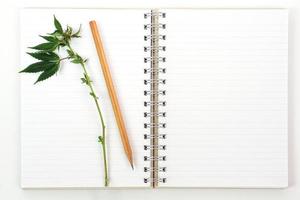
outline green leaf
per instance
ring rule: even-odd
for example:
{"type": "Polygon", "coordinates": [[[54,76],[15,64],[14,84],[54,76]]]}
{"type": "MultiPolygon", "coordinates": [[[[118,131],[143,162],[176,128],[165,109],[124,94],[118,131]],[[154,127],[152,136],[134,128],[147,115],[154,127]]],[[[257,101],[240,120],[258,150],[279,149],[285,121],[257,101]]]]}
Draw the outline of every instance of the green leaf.
{"type": "Polygon", "coordinates": [[[40,35],[40,37],[41,37],[47,41],[52,42],[57,42],[58,43],[59,42],[58,38],[51,36],[46,36],[40,35]]]}
{"type": "Polygon", "coordinates": [[[58,51],[60,47],[65,47],[67,45],[64,43],[60,43],[58,47],[58,51]]]}
{"type": "Polygon", "coordinates": [[[55,28],[56,28],[58,32],[62,34],[63,32],[63,31],[62,27],[60,23],[56,18],[54,14],[54,22],[55,28]]]}
{"type": "Polygon", "coordinates": [[[52,52],[48,52],[40,51],[41,52],[26,53],[33,57],[39,60],[48,61],[56,62],[59,61],[60,58],[59,57],[56,53],[52,52]]]}
{"type": "Polygon", "coordinates": [[[77,58],[76,58],[71,61],[71,62],[75,64],[77,64],[81,63],[82,60],[77,58]]]}
{"type": "Polygon", "coordinates": [[[72,27],[68,26],[67,27],[66,34],[69,35],[71,35],[73,31],[72,27]]]}
{"type": "Polygon", "coordinates": [[[79,35],[81,31],[81,24],[77,32],[72,35],[71,37],[78,38],[82,36],[79,35]]]}
{"type": "Polygon", "coordinates": [[[83,63],[83,61],[82,57],[77,54],[76,54],[72,56],[73,60],[71,62],[76,64],[83,63]]]}
{"type": "Polygon", "coordinates": [[[54,65],[57,65],[57,63],[50,62],[46,62],[42,61],[43,62],[37,62],[30,65],[26,68],[19,72],[22,73],[34,73],[44,71],[52,68],[56,66],[54,65]]]}
{"type": "Polygon", "coordinates": [[[96,93],[91,92],[89,93],[93,98],[98,99],[98,97],[94,94],[96,93]]]}
{"type": "Polygon", "coordinates": [[[50,33],[47,34],[54,37],[58,37],[62,36],[62,33],[59,33],[56,29],[54,32],[50,33]]]}
{"type": "Polygon", "coordinates": [[[72,50],[67,49],[67,52],[70,57],[73,57],[74,56],[74,52],[70,51],[72,50]]]}
{"type": "Polygon", "coordinates": [[[103,144],[104,141],[102,136],[98,136],[98,142],[102,144],[103,144]]]}
{"type": "Polygon", "coordinates": [[[47,43],[43,43],[33,47],[29,47],[29,48],[37,50],[46,51],[54,51],[58,45],[58,43],[54,42],[49,42],[47,43]]]}
{"type": "Polygon", "coordinates": [[[56,62],[54,67],[53,65],[53,67],[46,70],[40,75],[35,83],[35,84],[39,82],[47,79],[54,75],[58,70],[59,68],[59,64],[57,63],[56,62]]]}
{"type": "Polygon", "coordinates": [[[86,81],[87,84],[90,84],[92,81],[88,75],[89,74],[84,73],[84,77],[86,81]]]}
{"type": "Polygon", "coordinates": [[[86,84],[87,82],[88,81],[84,78],[81,78],[82,84],[86,84]]]}

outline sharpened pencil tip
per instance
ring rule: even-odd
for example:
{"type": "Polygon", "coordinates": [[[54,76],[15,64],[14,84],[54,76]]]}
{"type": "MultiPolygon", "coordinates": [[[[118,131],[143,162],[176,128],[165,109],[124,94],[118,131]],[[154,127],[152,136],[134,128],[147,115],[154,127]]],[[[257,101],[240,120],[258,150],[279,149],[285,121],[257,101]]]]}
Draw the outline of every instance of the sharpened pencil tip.
{"type": "Polygon", "coordinates": [[[134,167],[133,162],[130,162],[130,164],[133,171],[134,169],[134,167]]]}

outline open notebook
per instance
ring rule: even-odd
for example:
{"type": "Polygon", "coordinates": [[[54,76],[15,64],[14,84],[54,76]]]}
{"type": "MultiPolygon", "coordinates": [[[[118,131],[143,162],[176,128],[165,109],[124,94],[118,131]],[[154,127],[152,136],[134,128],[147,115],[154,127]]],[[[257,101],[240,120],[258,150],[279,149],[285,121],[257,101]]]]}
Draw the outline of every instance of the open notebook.
{"type": "MultiPolygon", "coordinates": [[[[288,15],[286,9],[162,9],[158,10],[144,9],[22,9],[21,14],[21,64],[22,68],[33,61],[31,57],[25,54],[27,47],[42,41],[37,35],[52,31],[53,13],[65,25],[76,27],[82,24],[82,37],[75,42],[74,49],[89,59],[88,67],[104,113],[107,127],[110,182],[110,187],[266,187],[274,188],[286,187],[288,183],[287,111],[288,37],[288,15]],[[134,155],[135,170],[133,172],[125,156],[91,34],[88,24],[89,20],[96,20],[100,29],[128,131],[134,155]]],[[[80,83],[82,72],[78,66],[65,63],[59,73],[50,80],[34,85],[36,75],[21,75],[21,127],[22,151],[21,182],[23,188],[56,188],[75,187],[94,188],[103,187],[103,175],[101,149],[97,139],[101,129],[93,103],[88,94],[87,88],[80,83]]]]}

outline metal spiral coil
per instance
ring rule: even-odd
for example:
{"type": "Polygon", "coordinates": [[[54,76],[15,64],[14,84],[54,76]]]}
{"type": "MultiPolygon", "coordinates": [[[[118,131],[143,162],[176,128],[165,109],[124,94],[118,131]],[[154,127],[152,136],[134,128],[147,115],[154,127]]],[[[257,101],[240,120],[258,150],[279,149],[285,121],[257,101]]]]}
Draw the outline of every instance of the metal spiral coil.
{"type": "Polygon", "coordinates": [[[153,127],[158,128],[166,128],[166,123],[144,123],[144,127],[145,129],[148,128],[155,128],[153,127]]]}
{"type": "Polygon", "coordinates": [[[147,183],[155,181],[162,183],[166,183],[166,180],[168,179],[164,178],[152,179],[148,178],[144,178],[144,183],[147,183]]]}
{"type": "Polygon", "coordinates": [[[155,51],[166,51],[166,46],[158,46],[158,48],[156,48],[149,46],[145,46],[144,48],[144,52],[149,52],[150,50],[155,51]]]}
{"type": "Polygon", "coordinates": [[[166,134],[160,134],[156,136],[155,136],[148,134],[144,134],[144,139],[150,139],[155,138],[162,139],[166,139],[166,134]]]}
{"type": "Polygon", "coordinates": [[[160,17],[165,18],[166,17],[166,13],[160,12],[152,13],[154,12],[148,12],[150,13],[145,13],[144,16],[145,19],[149,18],[147,17],[152,17],[158,15],[160,17]]]}
{"type": "Polygon", "coordinates": [[[149,166],[144,166],[144,172],[147,173],[146,178],[144,178],[144,183],[149,183],[153,187],[157,187],[159,183],[165,183],[168,179],[160,177],[166,172],[166,166],[161,166],[166,159],[166,155],[163,153],[167,148],[165,144],[161,144],[162,141],[166,139],[166,134],[161,133],[161,129],[165,129],[166,125],[165,120],[167,115],[165,111],[161,111],[160,108],[164,108],[167,102],[163,99],[166,94],[164,87],[166,81],[165,77],[159,78],[166,73],[166,69],[160,66],[166,62],[166,57],[160,55],[167,51],[164,42],[167,38],[163,32],[167,27],[163,20],[160,23],[160,19],[165,18],[166,14],[157,10],[151,10],[151,12],[143,14],[146,21],[143,27],[146,33],[143,38],[145,43],[150,44],[143,47],[145,52],[144,62],[145,66],[144,73],[147,77],[143,82],[146,88],[144,91],[144,96],[148,99],[144,101],[144,107],[148,109],[144,113],[144,119],[148,120],[143,124],[148,133],[143,135],[144,139],[149,141],[144,146],[144,150],[149,152],[149,154],[144,156],[144,160],[149,166]],[[159,30],[163,30],[161,34],[159,30]]]}
{"type": "Polygon", "coordinates": [[[151,73],[149,74],[158,73],[166,73],[166,69],[164,68],[153,69],[149,68],[145,68],[144,70],[144,74],[146,74],[151,73]]]}
{"type": "Polygon", "coordinates": [[[154,113],[148,112],[144,112],[144,117],[150,117],[155,116],[162,117],[166,117],[166,112],[158,112],[154,113]]]}
{"type": "Polygon", "coordinates": [[[164,106],[166,106],[166,101],[156,101],[158,102],[145,101],[144,104],[145,107],[153,105],[164,106]]]}
{"type": "Polygon", "coordinates": [[[166,95],[166,90],[156,90],[158,91],[154,90],[156,91],[150,90],[145,90],[144,92],[144,96],[155,94],[156,95],[166,95]]]}
{"type": "Polygon", "coordinates": [[[150,84],[154,82],[156,82],[160,84],[166,84],[166,79],[147,79],[149,80],[144,80],[144,83],[145,85],[150,84]]]}
{"type": "Polygon", "coordinates": [[[144,167],[144,172],[150,172],[156,170],[158,170],[160,172],[166,172],[167,170],[167,168],[165,167],[161,167],[152,169],[148,167],[144,167]]]}
{"type": "Polygon", "coordinates": [[[166,150],[166,145],[144,145],[144,150],[156,149],[161,150],[166,150]]]}
{"type": "MultiPolygon", "coordinates": [[[[144,27],[145,30],[149,29],[153,27],[153,24],[145,24],[144,27]]],[[[162,29],[166,29],[166,24],[160,24],[162,23],[158,24],[158,27],[162,29]]]]}
{"type": "Polygon", "coordinates": [[[166,35],[145,35],[144,38],[145,41],[151,40],[153,38],[157,38],[161,40],[166,40],[166,35]]]}
{"type": "Polygon", "coordinates": [[[148,156],[144,156],[144,161],[153,161],[151,160],[160,161],[166,161],[166,156],[160,156],[156,157],[148,156]]]}
{"type": "Polygon", "coordinates": [[[154,57],[145,57],[144,59],[144,63],[153,62],[151,61],[162,62],[166,62],[166,58],[164,57],[152,58],[154,57]],[[156,59],[158,60],[153,60],[156,59]]]}

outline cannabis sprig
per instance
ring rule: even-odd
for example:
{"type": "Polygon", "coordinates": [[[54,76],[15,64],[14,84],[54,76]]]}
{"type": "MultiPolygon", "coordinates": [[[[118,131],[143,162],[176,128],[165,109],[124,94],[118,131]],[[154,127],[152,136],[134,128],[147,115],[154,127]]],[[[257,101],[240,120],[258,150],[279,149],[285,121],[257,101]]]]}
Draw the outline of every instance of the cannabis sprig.
{"type": "Polygon", "coordinates": [[[54,15],[54,23],[55,31],[51,33],[44,35],[39,36],[45,40],[45,42],[29,48],[36,51],[34,52],[27,52],[27,54],[39,61],[31,64],[21,71],[19,73],[40,73],[35,83],[43,81],[49,78],[58,72],[61,67],[62,60],[67,60],[72,63],[80,65],[83,71],[83,76],[80,81],[87,86],[89,90],[89,94],[93,99],[95,103],[99,117],[102,128],[102,134],[98,137],[98,141],[102,147],[103,158],[104,172],[104,185],[108,186],[109,182],[108,175],[108,170],[106,150],[106,129],[103,116],[100,107],[97,96],[94,90],[91,79],[86,68],[87,59],[83,58],[76,52],[75,52],[71,46],[71,42],[73,38],[79,38],[81,30],[81,25],[75,33],[73,30],[73,28],[67,25],[65,30],[63,29],[61,24],[54,15]],[[68,56],[64,57],[60,57],[59,51],[62,47],[65,50],[68,56]]]}
{"type": "Polygon", "coordinates": [[[35,83],[35,84],[39,82],[47,79],[57,73],[60,68],[61,61],[67,59],[71,59],[71,63],[72,62],[76,64],[85,63],[86,61],[77,54],[71,50],[67,49],[68,54],[69,56],[64,58],[60,58],[58,54],[54,51],[58,50],[62,47],[69,46],[71,39],[80,37],[81,25],[77,32],[73,33],[73,29],[68,25],[65,31],[64,31],[60,22],[59,22],[54,15],[54,25],[56,29],[54,32],[46,35],[40,35],[46,42],[37,45],[29,48],[37,51],[35,52],[28,52],[28,54],[39,61],[32,64],[20,72],[33,73],[41,72],[41,73],[35,83]]]}

